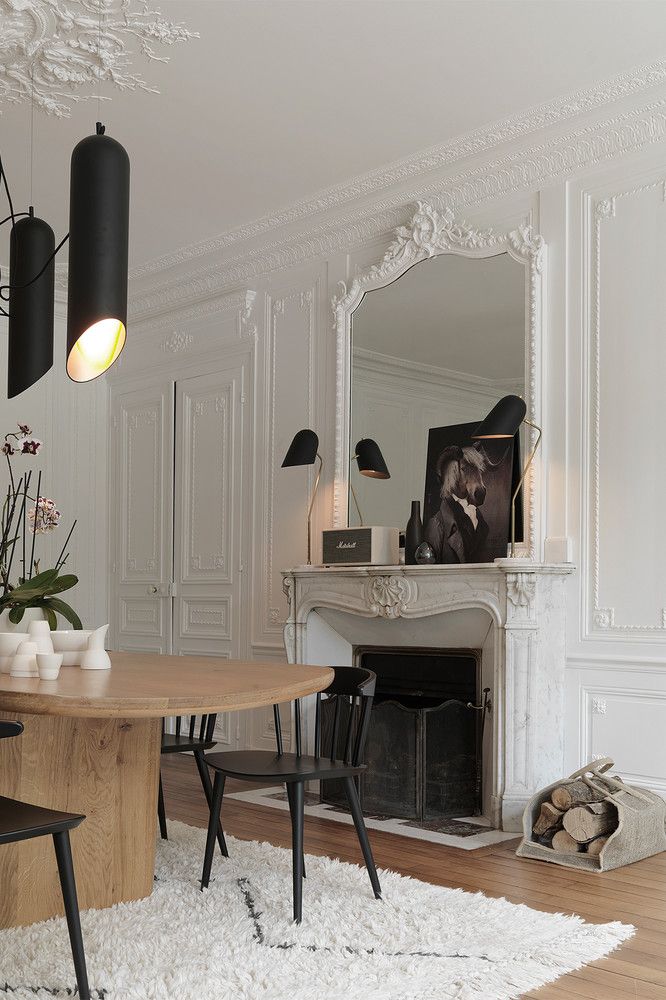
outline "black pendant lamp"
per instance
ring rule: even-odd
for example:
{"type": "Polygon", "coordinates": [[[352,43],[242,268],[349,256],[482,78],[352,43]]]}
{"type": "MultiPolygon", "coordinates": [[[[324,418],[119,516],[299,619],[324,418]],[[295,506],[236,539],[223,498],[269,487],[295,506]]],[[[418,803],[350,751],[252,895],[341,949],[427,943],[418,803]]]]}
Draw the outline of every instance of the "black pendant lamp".
{"type": "Polygon", "coordinates": [[[12,227],[10,239],[10,269],[8,343],[8,397],[13,398],[34,384],[52,367],[53,359],[55,242],[53,230],[45,221],[34,216],[34,208],[30,207],[28,216],[18,219],[12,227]]]}
{"type": "Polygon", "coordinates": [[[130,158],[121,144],[105,134],[104,125],[97,123],[96,134],[85,138],[74,148],[71,159],[67,339],[67,374],[75,382],[87,382],[103,374],[120,355],[126,338],[128,267],[129,195],[130,158]]]}

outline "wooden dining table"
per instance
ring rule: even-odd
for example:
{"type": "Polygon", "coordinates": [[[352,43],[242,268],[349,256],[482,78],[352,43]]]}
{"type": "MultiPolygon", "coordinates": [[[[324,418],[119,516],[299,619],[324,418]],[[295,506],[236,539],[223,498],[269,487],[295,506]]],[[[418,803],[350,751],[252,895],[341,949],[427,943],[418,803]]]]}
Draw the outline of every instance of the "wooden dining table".
{"type": "MultiPolygon", "coordinates": [[[[335,676],[330,668],[255,661],[244,662],[206,656],[169,656],[150,653],[111,652],[112,669],[93,672],[64,666],[55,682],[0,674],[0,718],[22,721],[25,730],[20,737],[0,741],[0,795],[56,809],[85,814],[86,819],[71,835],[80,909],[100,908],[150,895],[153,886],[162,717],[235,711],[287,702],[325,689],[335,676]]],[[[0,847],[0,928],[29,924],[64,913],[51,837],[44,837],[0,847]]]]}

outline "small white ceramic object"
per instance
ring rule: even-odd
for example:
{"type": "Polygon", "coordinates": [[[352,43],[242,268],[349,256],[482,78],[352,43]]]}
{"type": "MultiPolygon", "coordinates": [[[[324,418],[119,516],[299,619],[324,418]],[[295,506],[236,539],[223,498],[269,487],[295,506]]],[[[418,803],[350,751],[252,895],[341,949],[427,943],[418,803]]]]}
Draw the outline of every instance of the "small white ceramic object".
{"type": "Polygon", "coordinates": [[[89,639],[92,633],[91,630],[56,630],[50,633],[54,651],[63,653],[63,666],[75,666],[80,664],[82,655],[87,647],[89,639]]]}
{"type": "Polygon", "coordinates": [[[38,652],[36,655],[37,666],[40,679],[47,680],[53,680],[57,679],[63,659],[63,653],[44,653],[38,652]]]}
{"type": "Polygon", "coordinates": [[[28,628],[28,632],[31,641],[36,642],[38,653],[46,654],[54,652],[49,625],[47,621],[43,620],[34,620],[29,623],[28,628]]]}
{"type": "Polygon", "coordinates": [[[110,657],[104,648],[104,643],[107,631],[109,627],[108,623],[92,631],[89,638],[87,648],[81,658],[81,669],[110,669],[111,665],[110,657]]]}
{"type": "Polygon", "coordinates": [[[30,638],[27,632],[17,632],[0,632],[0,657],[12,657],[16,652],[20,643],[30,638]]]}
{"type": "Polygon", "coordinates": [[[11,676],[20,677],[35,677],[39,676],[36,658],[37,650],[37,644],[28,640],[21,642],[16,653],[13,658],[11,669],[11,676]]]}

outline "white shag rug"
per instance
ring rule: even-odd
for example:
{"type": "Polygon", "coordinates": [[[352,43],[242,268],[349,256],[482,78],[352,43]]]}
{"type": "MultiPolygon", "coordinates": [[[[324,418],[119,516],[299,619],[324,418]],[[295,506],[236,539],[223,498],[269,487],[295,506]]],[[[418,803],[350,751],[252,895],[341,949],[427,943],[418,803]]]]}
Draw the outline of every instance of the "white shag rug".
{"type": "MultiPolygon", "coordinates": [[[[435,886],[385,871],[380,873],[384,900],[375,901],[365,869],[326,858],[307,856],[303,923],[297,927],[291,921],[291,854],[286,849],[228,838],[231,857],[224,861],[217,850],[210,889],[201,893],[198,884],[206,832],[171,821],[168,842],[158,841],[155,891],[149,899],[81,914],[92,995],[97,1000],[443,1000],[510,1000],[604,956],[632,935],[634,928],[620,923],[592,925],[575,916],[546,914],[502,900],[435,886]]],[[[0,931],[0,995],[16,1000],[44,1000],[75,995],[73,970],[64,918],[24,928],[0,931]]]]}

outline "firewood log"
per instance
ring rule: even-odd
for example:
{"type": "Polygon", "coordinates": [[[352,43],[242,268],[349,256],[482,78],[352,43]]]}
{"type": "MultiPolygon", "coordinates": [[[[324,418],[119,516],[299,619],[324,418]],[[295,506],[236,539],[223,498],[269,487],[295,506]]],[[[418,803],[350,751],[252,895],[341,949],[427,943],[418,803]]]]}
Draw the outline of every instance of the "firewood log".
{"type": "Polygon", "coordinates": [[[560,830],[553,835],[552,844],[552,848],[556,851],[562,853],[576,853],[582,850],[581,845],[576,841],[564,830],[560,830]]]}
{"type": "Polygon", "coordinates": [[[598,801],[604,798],[604,793],[595,791],[591,788],[582,780],[576,780],[567,785],[563,785],[553,790],[551,797],[553,804],[560,810],[565,811],[577,805],[587,803],[598,801]]]}
{"type": "Polygon", "coordinates": [[[587,853],[593,857],[598,857],[608,840],[608,837],[602,836],[591,841],[587,846],[587,853]]]}
{"type": "MultiPolygon", "coordinates": [[[[617,827],[617,815],[615,809],[611,808],[595,811],[589,806],[577,806],[564,813],[563,822],[564,829],[579,843],[586,843],[598,837],[611,832],[617,827]]],[[[607,805],[606,804],[595,803],[591,806],[607,805]]]]}
{"type": "Polygon", "coordinates": [[[553,806],[551,802],[547,801],[542,803],[539,817],[536,820],[533,827],[533,832],[536,836],[540,836],[551,830],[561,826],[561,822],[563,813],[553,806]]]}

